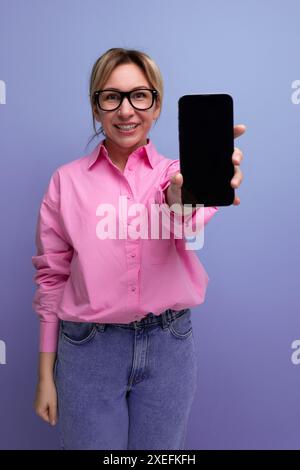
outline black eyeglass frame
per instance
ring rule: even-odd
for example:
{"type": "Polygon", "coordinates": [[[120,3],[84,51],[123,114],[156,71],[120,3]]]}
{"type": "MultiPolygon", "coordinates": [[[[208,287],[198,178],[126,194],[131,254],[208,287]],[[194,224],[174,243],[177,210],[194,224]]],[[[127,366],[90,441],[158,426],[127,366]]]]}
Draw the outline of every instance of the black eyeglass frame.
{"type": "Polygon", "coordinates": [[[137,110],[142,111],[150,109],[153,105],[155,100],[157,100],[158,96],[158,91],[154,89],[146,88],[140,88],[129,91],[126,92],[113,89],[104,89],[95,91],[93,95],[95,104],[97,104],[101,110],[108,112],[117,110],[121,105],[126,96],[128,100],[132,107],[137,110]],[[101,108],[100,104],[99,103],[99,98],[100,94],[105,91],[110,91],[118,93],[121,95],[121,100],[119,104],[116,108],[108,110],[106,109],[101,108]],[[144,90],[151,91],[152,95],[152,102],[150,106],[142,109],[137,107],[133,105],[131,101],[130,94],[135,92],[142,91],[144,90]]]}

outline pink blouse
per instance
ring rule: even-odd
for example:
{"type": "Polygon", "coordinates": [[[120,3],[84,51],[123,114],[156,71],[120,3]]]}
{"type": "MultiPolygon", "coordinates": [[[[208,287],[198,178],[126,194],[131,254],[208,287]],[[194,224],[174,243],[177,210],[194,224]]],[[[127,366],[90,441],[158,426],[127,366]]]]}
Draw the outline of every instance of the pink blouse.
{"type": "MultiPolygon", "coordinates": [[[[194,306],[203,302],[209,278],[194,250],[186,249],[186,237],[176,238],[174,227],[167,238],[162,237],[160,224],[158,237],[149,236],[150,206],[167,209],[172,217],[183,218],[170,210],[165,198],[170,177],[180,171],[179,160],[171,160],[158,153],[152,141],[148,139],[146,144],[130,154],[123,173],[110,159],[102,140],[91,153],[61,166],[54,172],[41,202],[36,232],[36,255],[31,258],[36,271],[34,278],[37,287],[33,301],[33,307],[40,319],[40,352],[56,352],[60,319],[83,322],[112,323],[128,323],[140,320],[150,312],[158,315],[168,308],[178,310],[194,306]],[[136,213],[133,209],[137,207],[143,209],[147,215],[143,220],[148,227],[147,236],[133,236],[137,232],[136,213]]],[[[205,225],[216,211],[218,207],[206,207],[192,211],[191,219],[195,227],[195,216],[202,209],[202,220],[205,225]]]]}

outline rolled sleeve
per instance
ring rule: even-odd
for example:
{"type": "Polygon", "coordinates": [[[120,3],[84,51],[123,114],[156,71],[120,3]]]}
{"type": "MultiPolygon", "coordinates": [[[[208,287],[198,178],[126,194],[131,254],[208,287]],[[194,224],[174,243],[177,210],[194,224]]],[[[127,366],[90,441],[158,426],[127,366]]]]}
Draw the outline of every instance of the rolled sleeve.
{"type": "Polygon", "coordinates": [[[36,231],[36,255],[32,256],[32,263],[36,270],[34,277],[34,281],[37,287],[34,296],[32,304],[33,308],[40,318],[40,338],[39,347],[41,352],[55,352],[57,348],[58,333],[60,320],[57,315],[57,308],[67,280],[70,274],[70,264],[73,254],[73,249],[67,241],[60,221],[60,217],[58,205],[58,201],[53,198],[54,186],[54,179],[52,179],[49,186],[48,191],[45,195],[40,206],[36,231]]]}

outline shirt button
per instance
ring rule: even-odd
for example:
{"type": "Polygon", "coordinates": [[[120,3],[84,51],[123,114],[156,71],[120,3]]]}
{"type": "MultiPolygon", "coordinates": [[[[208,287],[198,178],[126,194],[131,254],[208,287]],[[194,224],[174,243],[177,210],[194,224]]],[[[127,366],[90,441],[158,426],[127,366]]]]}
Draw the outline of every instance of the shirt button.
{"type": "Polygon", "coordinates": [[[135,253],[132,253],[131,256],[133,258],[136,256],[135,253]]]}
{"type": "Polygon", "coordinates": [[[129,168],[128,166],[128,170],[131,171],[134,169],[130,166],[129,168]]]}
{"type": "Polygon", "coordinates": [[[135,291],[136,289],[135,285],[134,287],[133,285],[131,288],[131,291],[135,291]]]}

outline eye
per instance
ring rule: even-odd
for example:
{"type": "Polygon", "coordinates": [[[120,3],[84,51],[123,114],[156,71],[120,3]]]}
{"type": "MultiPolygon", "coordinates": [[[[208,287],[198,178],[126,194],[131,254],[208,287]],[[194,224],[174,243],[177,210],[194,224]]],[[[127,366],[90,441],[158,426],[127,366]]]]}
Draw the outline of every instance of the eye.
{"type": "Polygon", "coordinates": [[[120,100],[120,96],[118,92],[111,91],[107,90],[109,91],[103,91],[100,96],[102,101],[116,101],[120,100]]]}
{"type": "Polygon", "coordinates": [[[132,94],[133,99],[144,99],[146,97],[146,93],[143,91],[137,91],[132,94]]]}
{"type": "Polygon", "coordinates": [[[108,100],[112,101],[117,100],[119,99],[119,95],[115,93],[110,93],[106,95],[105,98],[107,100],[108,100]]]}

